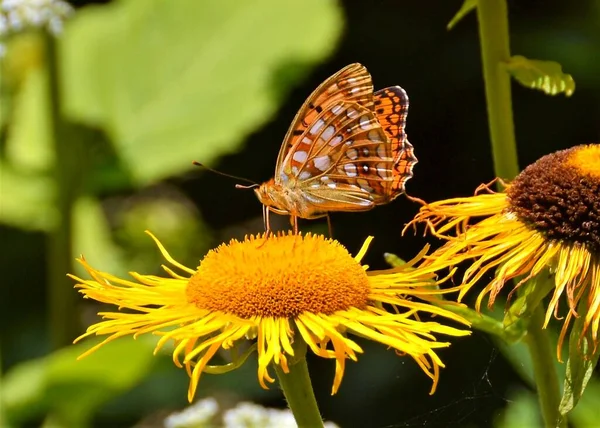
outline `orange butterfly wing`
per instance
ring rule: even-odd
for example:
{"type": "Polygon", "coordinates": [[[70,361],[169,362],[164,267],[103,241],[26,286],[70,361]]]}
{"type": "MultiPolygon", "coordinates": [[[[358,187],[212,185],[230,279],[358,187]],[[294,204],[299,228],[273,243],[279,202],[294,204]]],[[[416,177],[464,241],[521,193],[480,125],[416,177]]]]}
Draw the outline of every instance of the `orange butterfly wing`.
{"type": "Polygon", "coordinates": [[[418,161],[414,154],[414,147],[409,143],[405,130],[406,120],[409,104],[409,100],[405,91],[400,86],[395,86],[382,89],[374,93],[374,108],[376,116],[390,142],[393,161],[393,181],[390,188],[388,201],[393,199],[404,192],[405,183],[413,176],[413,167],[418,161]]]}
{"type": "Polygon", "coordinates": [[[311,145],[309,140],[302,141],[302,137],[311,127],[318,123],[318,116],[332,104],[341,101],[354,102],[369,109],[373,108],[373,86],[371,77],[365,67],[357,63],[346,66],[323,82],[307,99],[296,115],[285,137],[276,162],[275,182],[280,182],[280,175],[286,155],[292,150],[306,150],[310,148],[302,146],[311,145]]]}

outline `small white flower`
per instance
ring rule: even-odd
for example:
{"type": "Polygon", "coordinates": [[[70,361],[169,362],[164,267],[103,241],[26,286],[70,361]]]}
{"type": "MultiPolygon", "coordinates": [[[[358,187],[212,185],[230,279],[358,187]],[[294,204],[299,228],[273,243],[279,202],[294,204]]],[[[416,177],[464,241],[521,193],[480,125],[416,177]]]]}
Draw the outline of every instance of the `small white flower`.
{"type": "Polygon", "coordinates": [[[62,0],[0,0],[0,36],[18,32],[29,27],[41,28],[46,27],[52,34],[59,34],[62,29],[64,20],[73,12],[72,6],[68,3],[62,0]]]}
{"type": "Polygon", "coordinates": [[[218,402],[212,398],[206,398],[197,402],[181,411],[170,415],[163,421],[166,428],[193,428],[206,426],[210,426],[211,419],[216,415],[219,410],[218,402]]]}

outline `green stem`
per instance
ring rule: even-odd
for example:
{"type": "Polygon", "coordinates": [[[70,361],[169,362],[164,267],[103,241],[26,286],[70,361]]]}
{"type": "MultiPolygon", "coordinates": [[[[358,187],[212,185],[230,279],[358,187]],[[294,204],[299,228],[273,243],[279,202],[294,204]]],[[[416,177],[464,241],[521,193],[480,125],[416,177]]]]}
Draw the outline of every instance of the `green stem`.
{"type": "Polygon", "coordinates": [[[546,427],[566,427],[566,420],[562,420],[559,413],[560,395],[560,390],[557,372],[554,363],[554,348],[549,338],[548,331],[543,329],[544,317],[544,312],[540,304],[534,311],[530,321],[525,342],[526,342],[532,361],[537,392],[543,418],[546,427]]]}
{"type": "Polygon", "coordinates": [[[72,222],[73,208],[77,198],[78,184],[80,180],[79,167],[80,159],[76,144],[69,144],[68,134],[69,130],[68,125],[61,115],[60,90],[60,78],[58,66],[57,47],[56,39],[46,32],[45,39],[48,80],[49,113],[51,126],[51,136],[54,146],[55,161],[54,168],[55,198],[58,215],[58,223],[48,237],[47,244],[48,276],[48,311],[50,336],[53,347],[57,348],[69,344],[77,336],[78,326],[76,311],[76,294],[71,283],[65,275],[69,272],[73,272],[72,266],[73,257],[71,245],[72,239],[72,222]]]}
{"type": "Polygon", "coordinates": [[[491,141],[495,173],[498,178],[513,179],[519,172],[515,135],[512,110],[510,78],[503,65],[510,60],[508,13],[506,0],[479,0],[477,8],[484,80],[491,141]]]}
{"type": "Polygon", "coordinates": [[[301,357],[289,365],[289,373],[285,373],[278,364],[274,364],[281,389],[282,389],[299,428],[308,427],[313,428],[323,427],[323,423],[314,394],[305,357],[301,357]]]}

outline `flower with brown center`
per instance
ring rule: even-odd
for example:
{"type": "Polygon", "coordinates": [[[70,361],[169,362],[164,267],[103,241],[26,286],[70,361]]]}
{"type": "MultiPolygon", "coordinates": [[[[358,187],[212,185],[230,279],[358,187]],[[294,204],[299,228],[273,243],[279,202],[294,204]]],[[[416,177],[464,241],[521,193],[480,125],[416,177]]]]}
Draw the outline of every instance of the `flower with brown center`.
{"type": "Polygon", "coordinates": [[[558,319],[559,301],[562,295],[566,295],[568,307],[558,346],[559,360],[561,346],[571,320],[578,316],[584,316],[583,334],[588,334],[595,348],[600,341],[599,327],[600,323],[600,144],[578,146],[543,157],[528,167],[499,193],[489,193],[440,201],[423,206],[413,222],[425,222],[436,236],[448,240],[444,245],[426,258],[422,266],[436,270],[454,266],[464,261],[472,261],[464,276],[459,299],[489,271],[495,272],[494,277],[479,294],[476,305],[478,310],[484,297],[489,294],[489,306],[493,305],[495,298],[508,281],[514,278],[520,279],[516,287],[547,270],[553,275],[554,291],[546,312],[544,328],[554,313],[558,319]],[[483,217],[476,223],[468,224],[475,217],[483,217]]]}
{"type": "Polygon", "coordinates": [[[258,380],[264,388],[274,380],[269,373],[269,365],[275,365],[288,372],[288,360],[293,363],[298,343],[305,343],[316,355],[337,361],[332,393],[337,391],[342,380],[346,359],[356,360],[362,349],[348,334],[352,334],[382,343],[400,354],[411,356],[433,381],[432,394],[435,389],[442,363],[435,350],[449,346],[447,342],[436,342],[435,333],[461,337],[469,332],[435,322],[419,320],[418,313],[435,314],[466,324],[465,320],[451,312],[428,303],[444,292],[432,286],[435,274],[429,271],[413,269],[416,259],[394,270],[368,273],[360,261],[366,251],[370,238],[356,257],[352,257],[344,247],[336,241],[317,235],[289,235],[268,237],[263,235],[221,245],[207,254],[196,270],[185,267],[174,260],[156,238],[152,236],[167,261],[185,274],[180,274],[165,266],[169,278],[131,273],[135,281],[125,280],[92,268],[83,258],[79,260],[93,279],[86,280],[73,276],[84,297],[111,304],[133,312],[102,312],[104,320],[93,325],[78,340],[89,335],[108,335],[104,342],[90,349],[84,356],[112,340],[125,335],[137,335],[151,332],[160,336],[157,351],[169,340],[174,340],[173,360],[177,366],[185,366],[191,378],[188,397],[192,401],[202,372],[215,369],[208,364],[220,349],[233,349],[245,340],[256,341],[258,356],[258,380]],[[414,301],[415,296],[426,302],[414,301]]]}

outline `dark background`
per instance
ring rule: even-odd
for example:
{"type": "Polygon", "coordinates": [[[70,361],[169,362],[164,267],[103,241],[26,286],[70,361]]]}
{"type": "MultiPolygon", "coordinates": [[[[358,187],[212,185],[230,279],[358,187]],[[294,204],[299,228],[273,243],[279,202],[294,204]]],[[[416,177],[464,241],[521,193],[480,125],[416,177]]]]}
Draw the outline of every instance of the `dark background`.
{"type": "MultiPolygon", "coordinates": [[[[292,92],[271,122],[250,136],[240,152],[222,157],[213,168],[261,182],[272,177],[280,144],[294,114],[315,87],[333,73],[351,62],[360,62],[369,68],[376,89],[394,85],[403,86],[411,100],[406,130],[419,160],[406,190],[412,195],[429,201],[472,194],[477,186],[494,178],[489,139],[476,18],[472,12],[450,32],[445,27],[461,5],[461,1],[343,1],[347,29],[336,51],[327,61],[314,68],[292,92]]],[[[360,341],[365,350],[358,363],[349,364],[339,394],[330,397],[334,363],[315,358],[308,359],[322,415],[344,427],[463,426],[490,426],[507,403],[512,390],[527,388],[486,335],[474,331],[472,337],[453,340],[453,346],[439,353],[445,363],[437,393],[429,397],[430,382],[411,359],[398,357],[381,346],[360,341]]],[[[593,0],[574,2],[539,0],[517,1],[509,1],[512,54],[559,62],[575,79],[577,87],[573,97],[549,96],[513,83],[513,109],[521,168],[544,155],[570,146],[600,141],[600,2],[593,0]]],[[[7,283],[19,283],[22,292],[15,292],[1,303],[3,327],[19,328],[22,334],[10,336],[3,344],[4,369],[46,352],[44,301],[44,235],[2,228],[2,258],[7,262],[3,276],[7,283]]],[[[260,205],[251,191],[234,189],[234,181],[200,170],[166,182],[182,190],[197,206],[213,236],[213,245],[244,232],[259,232],[262,226],[260,205]]],[[[410,259],[427,242],[436,242],[411,233],[401,238],[401,230],[419,208],[403,197],[366,213],[332,213],[334,236],[355,254],[368,234],[376,237],[364,261],[373,268],[386,267],[381,254],[388,251],[410,259]]],[[[129,426],[152,410],[151,404],[133,406],[133,411],[121,413],[117,404],[111,402],[97,418],[97,425],[129,426]]],[[[285,406],[276,389],[262,398],[264,405],[285,406]]],[[[176,389],[177,400],[161,405],[172,408],[183,404],[184,390],[176,389]]],[[[319,227],[325,232],[324,221],[302,222],[301,228],[319,227]]],[[[224,376],[231,385],[236,383],[235,373],[224,376]]],[[[249,386],[256,402],[259,385],[249,386]]],[[[119,196],[135,195],[135,190],[125,190],[119,196]]],[[[128,400],[141,400],[133,392],[128,400]]]]}

